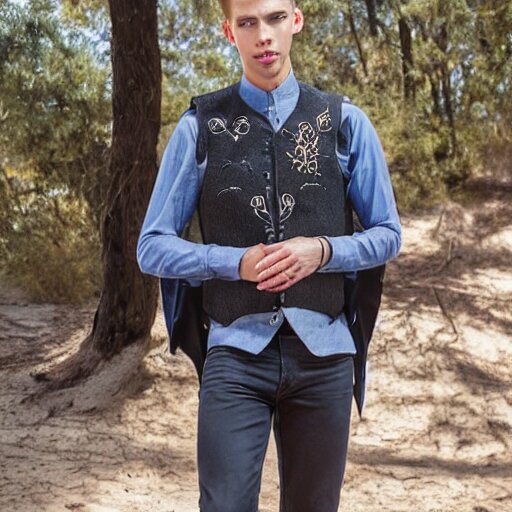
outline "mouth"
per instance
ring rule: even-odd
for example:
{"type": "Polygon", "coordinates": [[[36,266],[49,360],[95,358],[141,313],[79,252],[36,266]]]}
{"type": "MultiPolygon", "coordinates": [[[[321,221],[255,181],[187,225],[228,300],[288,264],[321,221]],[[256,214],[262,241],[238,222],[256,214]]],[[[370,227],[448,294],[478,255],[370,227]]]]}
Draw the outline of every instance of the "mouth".
{"type": "Polygon", "coordinates": [[[277,52],[271,51],[266,51],[262,53],[254,56],[255,59],[264,64],[269,64],[275,61],[277,58],[279,54],[277,52]]]}

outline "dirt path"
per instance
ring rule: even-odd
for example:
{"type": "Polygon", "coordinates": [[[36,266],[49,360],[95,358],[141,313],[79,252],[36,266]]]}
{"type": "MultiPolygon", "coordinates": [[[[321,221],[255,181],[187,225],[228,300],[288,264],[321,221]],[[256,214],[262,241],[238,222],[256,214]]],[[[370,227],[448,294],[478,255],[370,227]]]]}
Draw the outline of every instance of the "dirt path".
{"type": "MultiPolygon", "coordinates": [[[[385,300],[378,331],[371,348],[370,382],[364,420],[353,417],[350,453],[340,511],[353,512],[450,512],[495,512],[512,510],[512,336],[512,236],[510,190],[504,185],[503,194],[481,195],[479,205],[465,210],[457,204],[421,217],[404,219],[404,244],[401,257],[389,265],[385,300]]],[[[152,350],[141,364],[136,350],[130,350],[106,366],[103,376],[35,401],[26,398],[41,386],[29,374],[45,368],[74,351],[92,323],[93,308],[29,304],[20,293],[4,289],[0,291],[0,504],[1,512],[116,511],[192,512],[198,510],[195,459],[197,385],[194,370],[185,356],[169,357],[164,344],[152,350]]],[[[271,443],[264,471],[260,512],[277,512],[278,489],[275,448],[271,443]]],[[[154,328],[155,339],[166,335],[160,317],[154,328]]]]}

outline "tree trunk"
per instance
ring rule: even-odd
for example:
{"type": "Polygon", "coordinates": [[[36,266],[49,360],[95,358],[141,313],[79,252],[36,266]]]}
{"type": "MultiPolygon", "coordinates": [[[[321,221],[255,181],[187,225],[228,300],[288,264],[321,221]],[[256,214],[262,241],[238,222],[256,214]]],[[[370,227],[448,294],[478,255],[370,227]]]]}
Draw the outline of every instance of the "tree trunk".
{"type": "Polygon", "coordinates": [[[348,14],[347,14],[349,22],[350,29],[358,50],[359,57],[363,68],[364,75],[367,77],[368,75],[367,63],[357,29],[353,15],[352,4],[351,0],[348,4],[348,14]]]}
{"type": "Polygon", "coordinates": [[[104,285],[90,335],[84,340],[76,354],[53,369],[49,375],[43,374],[37,376],[42,380],[50,380],[49,388],[68,387],[90,375],[101,361],[109,359],[133,343],[146,344],[155,317],[158,295],[157,280],[141,273],[136,260],[136,246],[140,229],[157,171],[157,142],[160,125],[161,91],[161,69],[157,25],[157,2],[153,0],[109,0],[112,29],[113,103],[113,126],[110,165],[110,185],[107,195],[107,208],[102,224],[102,257],[104,285]]]}
{"type": "Polygon", "coordinates": [[[371,37],[377,37],[378,33],[378,27],[376,9],[376,0],[365,0],[366,5],[370,30],[371,37]]]}
{"type": "Polygon", "coordinates": [[[431,87],[431,95],[432,99],[433,111],[434,116],[441,120],[442,116],[442,112],[440,102],[440,92],[439,79],[434,71],[429,76],[430,83],[431,87]]]}
{"type": "Polygon", "coordinates": [[[103,245],[104,285],[93,333],[95,346],[105,357],[110,357],[127,345],[148,335],[154,320],[158,293],[156,281],[140,273],[136,258],[136,246],[139,233],[157,172],[157,145],[160,126],[161,94],[161,69],[158,39],[157,10],[157,0],[109,0],[112,26],[113,100],[113,138],[110,171],[113,179],[108,194],[108,207],[103,224],[102,239],[103,245]]]}
{"type": "Polygon", "coordinates": [[[434,39],[437,45],[444,54],[444,58],[439,67],[440,76],[441,90],[443,96],[444,108],[450,131],[451,153],[453,154],[457,152],[457,135],[455,121],[455,114],[452,99],[452,90],[450,72],[448,62],[449,61],[448,48],[449,31],[445,23],[440,26],[439,30],[434,39]]]}
{"type": "Polygon", "coordinates": [[[442,80],[441,82],[446,114],[450,131],[451,150],[452,154],[456,153],[458,148],[457,135],[455,123],[455,117],[452,99],[452,88],[451,84],[450,73],[446,64],[443,64],[442,69],[442,80]]]}
{"type": "Polygon", "coordinates": [[[414,64],[413,59],[411,30],[407,21],[404,17],[400,17],[399,22],[399,31],[401,50],[404,91],[405,100],[414,101],[416,92],[414,78],[412,74],[414,64]]]}

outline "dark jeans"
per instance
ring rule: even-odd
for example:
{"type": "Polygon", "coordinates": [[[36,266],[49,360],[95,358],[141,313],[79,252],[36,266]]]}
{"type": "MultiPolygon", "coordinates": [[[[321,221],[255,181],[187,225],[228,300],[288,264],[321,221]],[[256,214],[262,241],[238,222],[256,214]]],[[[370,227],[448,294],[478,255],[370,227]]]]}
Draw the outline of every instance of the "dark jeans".
{"type": "Polygon", "coordinates": [[[201,512],[257,512],[262,468],[272,423],[277,446],[280,477],[280,512],[337,512],[346,460],[353,385],[353,357],[345,354],[321,357],[311,354],[299,338],[293,335],[276,335],[269,345],[257,356],[238,349],[224,346],[214,347],[207,354],[200,392],[198,424],[198,460],[201,512]]]}

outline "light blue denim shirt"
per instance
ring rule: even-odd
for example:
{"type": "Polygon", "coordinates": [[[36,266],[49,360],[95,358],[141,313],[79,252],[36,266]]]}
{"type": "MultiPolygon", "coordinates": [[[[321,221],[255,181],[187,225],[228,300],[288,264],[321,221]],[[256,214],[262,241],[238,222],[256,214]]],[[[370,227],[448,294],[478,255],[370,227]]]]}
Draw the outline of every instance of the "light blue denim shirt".
{"type": "MultiPolygon", "coordinates": [[[[207,162],[196,162],[196,146],[198,126],[194,110],[188,110],[180,119],[168,144],[164,154],[138,241],[137,258],[141,271],[162,278],[183,278],[193,282],[215,278],[238,281],[240,260],[247,248],[228,247],[211,244],[200,244],[181,239],[180,235],[197,206],[207,162]]],[[[401,229],[388,171],[379,139],[372,125],[364,113],[353,104],[343,103],[341,128],[347,142],[346,147],[337,149],[340,170],[349,181],[347,192],[365,230],[349,236],[328,237],[332,247],[332,255],[329,261],[319,272],[353,272],[379,265],[397,255],[401,244],[401,229]]],[[[329,316],[319,312],[294,307],[282,307],[279,311],[246,315],[225,326],[212,320],[208,338],[208,348],[218,345],[229,345],[257,354],[269,343],[285,317],[311,352],[320,356],[341,353],[355,353],[355,346],[343,314],[333,321],[329,316]]],[[[243,75],[239,91],[241,98],[254,110],[267,117],[275,131],[279,130],[296,106],[299,94],[298,83],[292,71],[285,81],[270,93],[253,86],[243,75]]]]}

